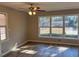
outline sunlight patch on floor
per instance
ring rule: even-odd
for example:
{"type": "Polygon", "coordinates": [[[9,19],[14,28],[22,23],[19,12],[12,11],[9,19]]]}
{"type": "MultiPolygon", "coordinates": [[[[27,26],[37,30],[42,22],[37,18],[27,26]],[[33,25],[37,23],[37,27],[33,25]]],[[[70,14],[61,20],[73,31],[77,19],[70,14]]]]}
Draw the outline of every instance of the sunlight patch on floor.
{"type": "Polygon", "coordinates": [[[64,47],[57,47],[59,52],[58,53],[54,53],[50,56],[53,57],[61,53],[66,51],[66,50],[70,48],[64,47]]]}
{"type": "Polygon", "coordinates": [[[55,46],[50,46],[48,47],[46,48],[48,49],[53,48],[55,46]]]}
{"type": "Polygon", "coordinates": [[[70,48],[64,47],[58,47],[59,52],[63,52],[68,49],[70,48]]]}
{"type": "Polygon", "coordinates": [[[12,51],[20,51],[20,49],[18,48],[14,49],[10,50],[12,51]]]}
{"type": "Polygon", "coordinates": [[[11,50],[12,51],[19,51],[21,49],[16,47],[18,47],[16,42],[15,44],[11,50]]]}
{"type": "Polygon", "coordinates": [[[30,50],[24,50],[20,52],[23,53],[32,54],[36,54],[37,52],[38,51],[30,50]]]}
{"type": "Polygon", "coordinates": [[[53,57],[57,55],[57,53],[55,53],[50,56],[53,57]]]}

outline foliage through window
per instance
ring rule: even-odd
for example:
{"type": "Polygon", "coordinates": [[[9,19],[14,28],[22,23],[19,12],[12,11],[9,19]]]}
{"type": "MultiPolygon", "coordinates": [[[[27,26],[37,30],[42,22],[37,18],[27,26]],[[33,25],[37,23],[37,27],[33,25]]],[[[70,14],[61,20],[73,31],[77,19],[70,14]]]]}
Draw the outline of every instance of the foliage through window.
{"type": "Polygon", "coordinates": [[[68,15],[64,16],[52,16],[48,17],[50,16],[46,16],[42,17],[44,16],[39,17],[39,35],[42,36],[56,37],[63,37],[74,38],[78,38],[78,15],[72,15],[66,16],[68,15]]]}
{"type": "Polygon", "coordinates": [[[51,17],[51,32],[52,36],[59,36],[63,34],[63,17],[61,16],[54,16],[56,17],[51,17]]]}
{"type": "Polygon", "coordinates": [[[65,36],[70,37],[77,37],[78,35],[78,16],[65,16],[65,36]]]}
{"type": "Polygon", "coordinates": [[[40,17],[40,21],[39,19],[40,25],[39,23],[40,29],[40,35],[47,36],[50,34],[50,17],[40,17]]]}

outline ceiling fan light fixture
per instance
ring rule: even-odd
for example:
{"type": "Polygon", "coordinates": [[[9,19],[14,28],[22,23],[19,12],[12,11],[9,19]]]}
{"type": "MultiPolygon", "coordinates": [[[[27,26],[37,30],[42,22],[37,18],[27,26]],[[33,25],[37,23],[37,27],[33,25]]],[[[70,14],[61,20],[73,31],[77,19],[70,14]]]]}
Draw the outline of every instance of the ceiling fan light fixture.
{"type": "Polygon", "coordinates": [[[33,15],[36,15],[36,12],[33,12],[33,15]]]}
{"type": "Polygon", "coordinates": [[[36,12],[34,11],[30,11],[27,13],[31,16],[32,15],[36,15],[36,12]]]}
{"type": "Polygon", "coordinates": [[[29,11],[28,14],[31,15],[32,15],[32,11],[29,11]]]}

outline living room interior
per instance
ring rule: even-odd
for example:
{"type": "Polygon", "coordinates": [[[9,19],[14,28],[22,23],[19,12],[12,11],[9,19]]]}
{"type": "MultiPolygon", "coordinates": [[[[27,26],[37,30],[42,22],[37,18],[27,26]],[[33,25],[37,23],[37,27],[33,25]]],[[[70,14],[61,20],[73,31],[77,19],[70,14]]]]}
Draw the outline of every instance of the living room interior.
{"type": "Polygon", "coordinates": [[[0,56],[3,57],[79,57],[79,2],[4,2],[0,2],[0,56]]]}

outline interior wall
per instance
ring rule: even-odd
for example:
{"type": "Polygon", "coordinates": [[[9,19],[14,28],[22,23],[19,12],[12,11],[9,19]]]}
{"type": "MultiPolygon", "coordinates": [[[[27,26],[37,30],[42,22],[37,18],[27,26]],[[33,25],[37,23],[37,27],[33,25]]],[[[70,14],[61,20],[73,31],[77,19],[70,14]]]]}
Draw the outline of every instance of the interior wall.
{"type": "Polygon", "coordinates": [[[15,9],[10,8],[3,6],[0,5],[0,12],[3,13],[1,12],[6,13],[7,13],[8,21],[8,39],[1,41],[0,40],[1,50],[1,54],[3,54],[7,52],[13,48],[13,47],[17,45],[17,46],[22,44],[26,42],[27,42],[27,37],[26,37],[27,35],[26,30],[27,32],[27,18],[28,20],[27,15],[25,12],[15,10],[15,9]]]}
{"type": "Polygon", "coordinates": [[[60,44],[64,44],[75,45],[79,45],[79,40],[72,40],[64,39],[63,41],[63,39],[49,38],[42,38],[38,36],[39,32],[38,29],[39,31],[38,25],[39,21],[38,23],[38,17],[41,16],[49,16],[58,15],[62,15],[75,14],[79,14],[79,9],[74,9],[76,10],[70,9],[72,10],[62,10],[58,11],[44,12],[39,13],[35,16],[29,16],[29,20],[27,21],[28,23],[27,22],[28,26],[27,31],[28,37],[27,35],[28,41],[37,42],[41,42],[45,43],[43,42],[47,43],[51,43],[60,44]]]}

